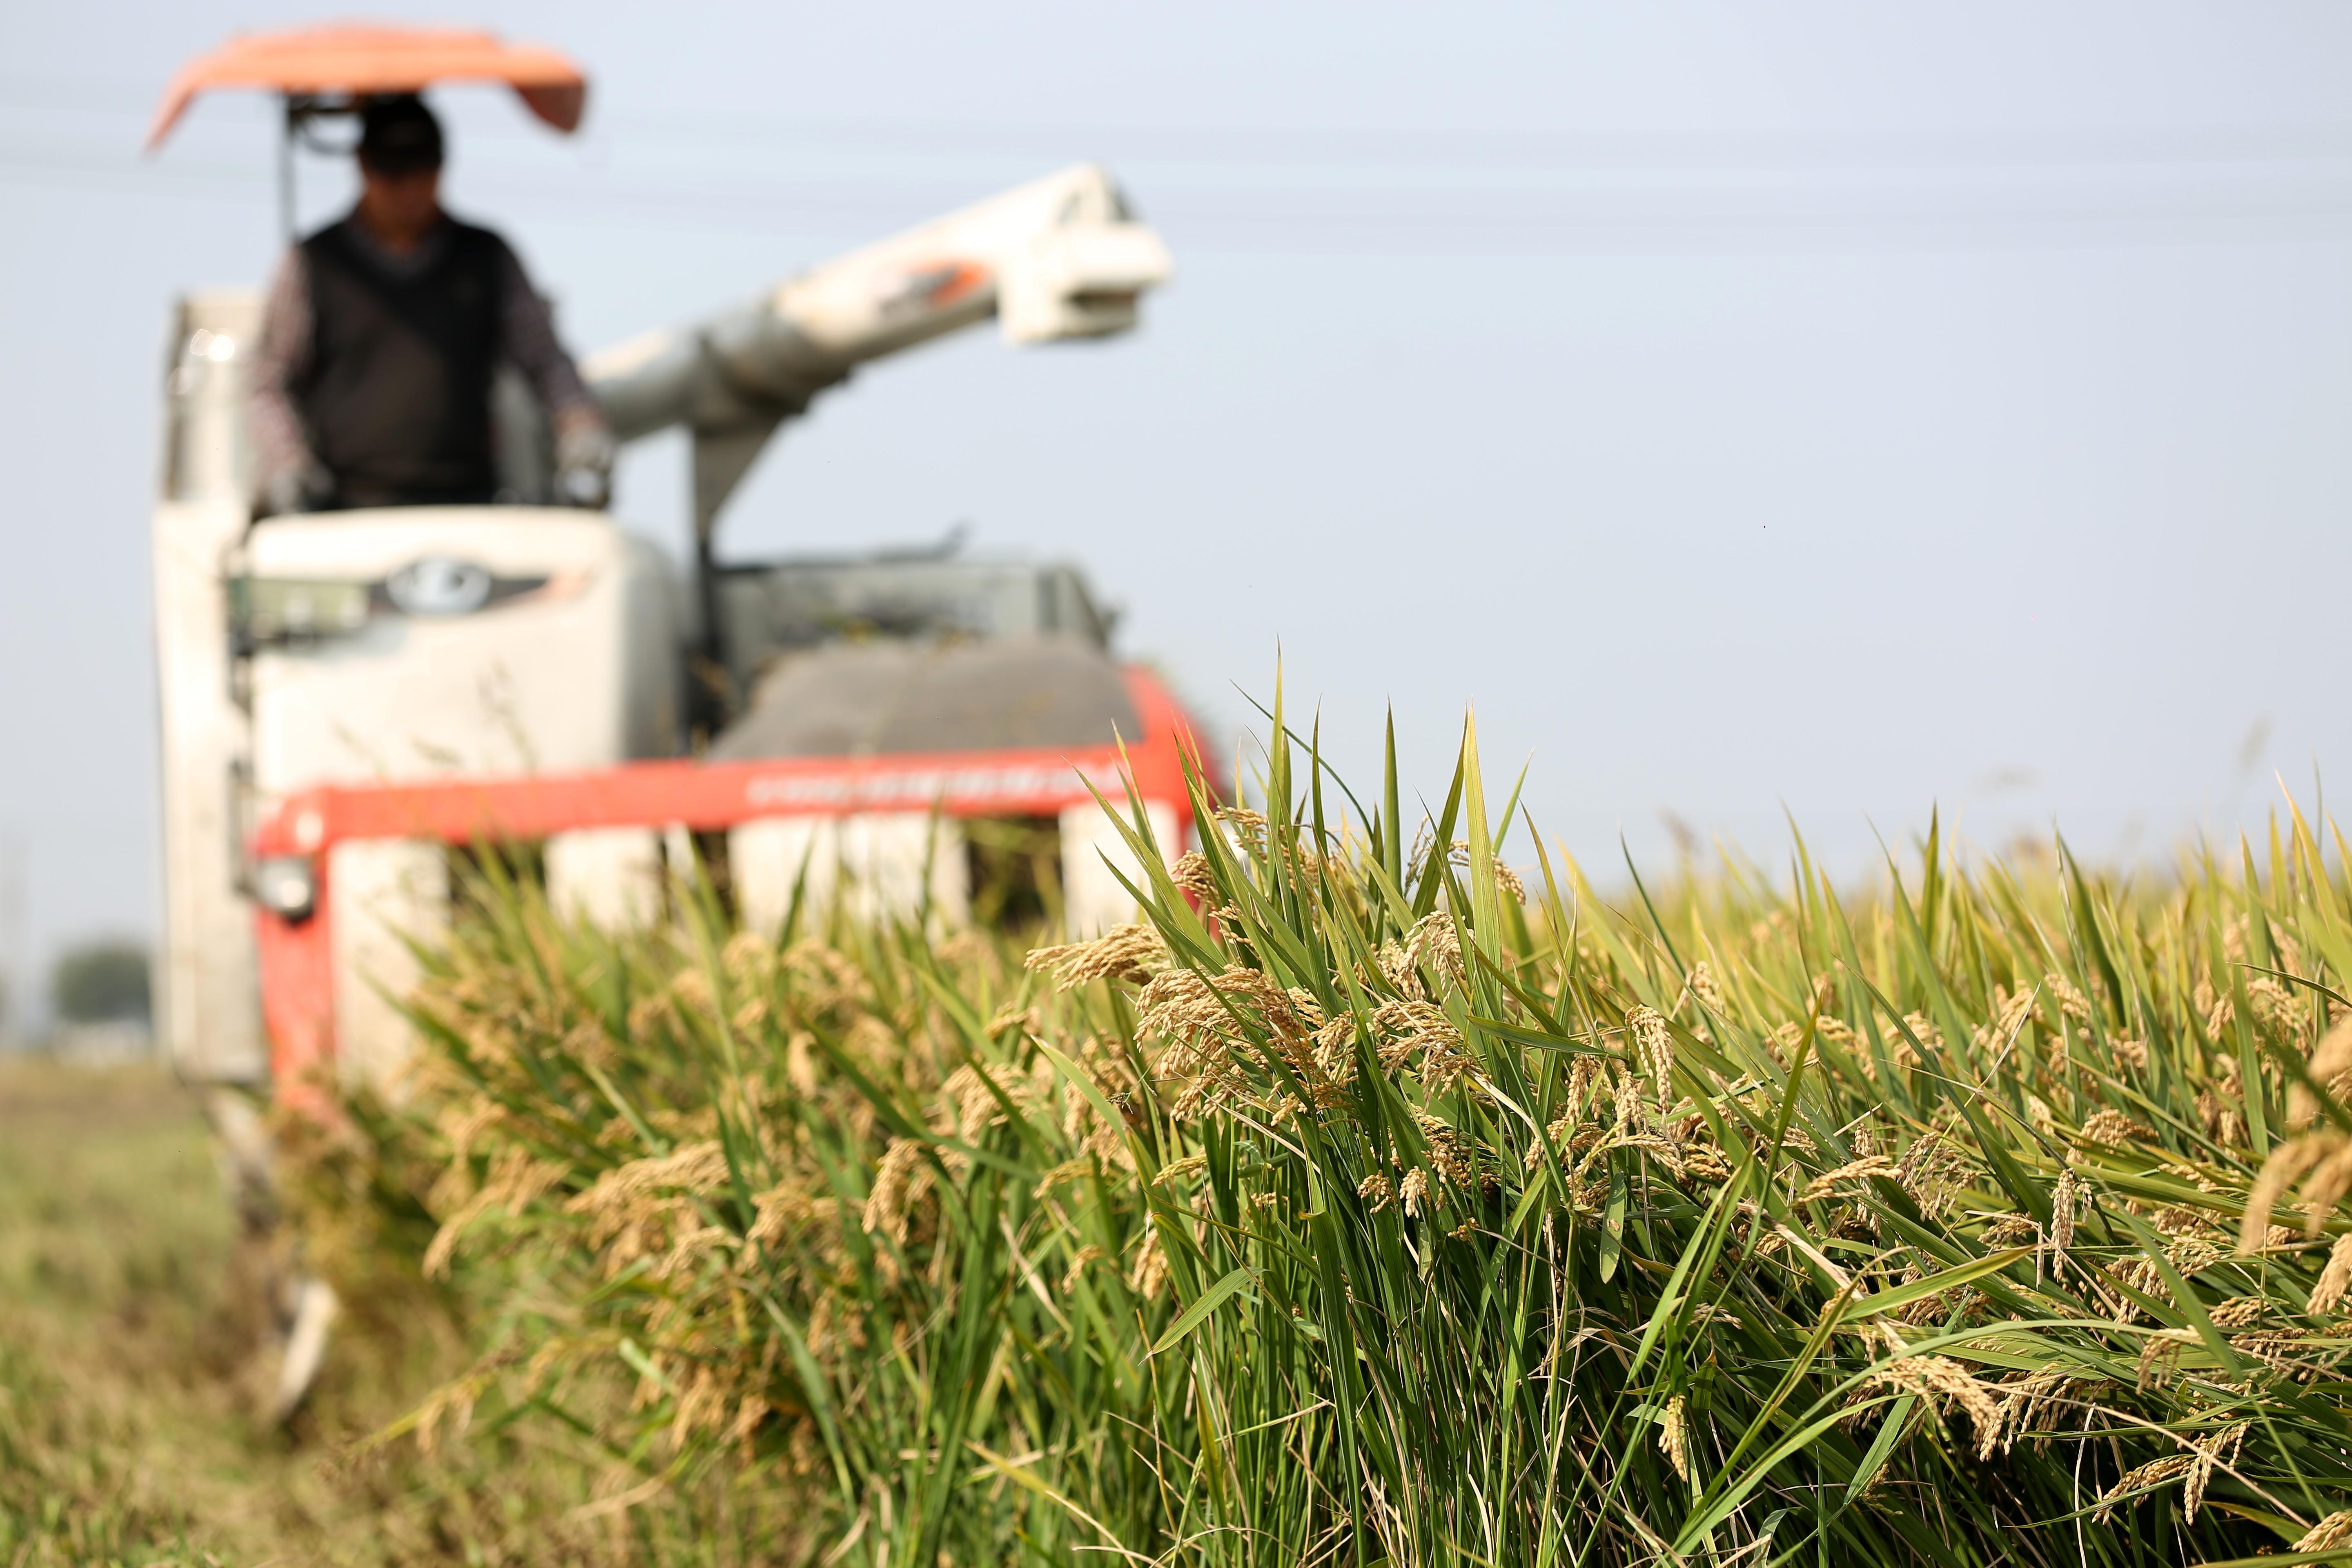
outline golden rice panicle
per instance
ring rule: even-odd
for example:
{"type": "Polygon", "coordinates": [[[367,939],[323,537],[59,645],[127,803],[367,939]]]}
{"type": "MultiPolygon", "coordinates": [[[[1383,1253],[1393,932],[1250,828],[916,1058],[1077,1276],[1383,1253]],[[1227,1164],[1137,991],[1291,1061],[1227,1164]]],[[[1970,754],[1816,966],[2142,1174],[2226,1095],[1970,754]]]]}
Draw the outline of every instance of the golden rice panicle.
{"type": "MultiPolygon", "coordinates": [[[[2352,1092],[2352,1016],[2348,1016],[2330,1027],[2313,1049],[2305,1064],[2305,1073],[2312,1083],[2321,1086],[2330,1098],[2342,1106],[2352,1092]]],[[[2322,1116],[2321,1103],[2303,1081],[2292,1083],[2288,1094],[2288,1119],[2291,1126],[2300,1130],[2310,1126],[2322,1116]]]]}
{"type": "Polygon", "coordinates": [[[2092,1517],[2095,1521],[2104,1523],[2110,1520],[2116,1509],[2140,1492],[2187,1476],[2197,1463],[2197,1455],[2180,1452],[2139,1466],[2126,1473],[2099,1497],[2099,1506],[2092,1517]]]}
{"type": "Polygon", "coordinates": [[[1663,1102],[1671,1098],[1675,1050],[1670,1028],[1664,1017],[1647,1005],[1637,1005],[1627,1014],[1627,1032],[1638,1069],[1652,1079],[1657,1098],[1663,1102]]]}
{"type": "Polygon", "coordinates": [[[2090,999],[2064,975],[2051,973],[2044,976],[2043,989],[2051,1000],[2055,1003],[2058,1019],[2089,1020],[2093,1011],[2090,999]]]}
{"type": "Polygon", "coordinates": [[[2234,1463],[2244,1440],[2250,1423],[2240,1422],[2218,1430],[2193,1445],[2194,1460],[2189,1471],[2183,1495],[2183,1510],[2188,1522],[2194,1523],[2215,1469],[2234,1463]]]}
{"type": "Polygon", "coordinates": [[[969,1144],[976,1142],[986,1127],[1003,1125],[1008,1119],[1005,1108],[1009,1103],[1015,1110],[1033,1109],[1037,1100],[1036,1089],[1030,1080],[1008,1064],[968,1063],[952,1072],[941,1086],[941,1096],[952,1107],[954,1134],[959,1142],[969,1144]]]}
{"type": "Polygon", "coordinates": [[[1838,1184],[1846,1182],[1865,1183],[1873,1178],[1898,1179],[1902,1169],[1895,1162],[1884,1156],[1873,1154],[1858,1159],[1817,1176],[1802,1191],[1798,1201],[1801,1203],[1814,1203],[1830,1197],[1838,1184]]]}
{"type": "Polygon", "coordinates": [[[1996,985],[1993,998],[1996,1008],[1995,1017],[1975,1034],[1974,1043],[1979,1050],[2006,1048],[2012,1043],[2035,1009],[2038,994],[2032,990],[2022,990],[2013,995],[1996,985]]]}
{"type": "Polygon", "coordinates": [[[1658,1446],[1679,1479],[1686,1483],[1690,1477],[1687,1450],[1687,1436],[1685,1395],[1677,1394],[1668,1401],[1659,1421],[1658,1446]]]}
{"type": "Polygon", "coordinates": [[[2208,1307],[2207,1313],[2209,1319],[2217,1328],[2231,1329],[2243,1328],[2257,1322],[2267,1314],[2270,1305],[2268,1299],[2261,1296],[2236,1296],[2208,1307]]]}
{"type": "Polygon", "coordinates": [[[2352,1231],[2336,1238],[2309,1300],[2308,1310],[2315,1314],[2333,1312],[2344,1302],[2348,1292],[2352,1292],[2352,1231]]]}
{"type": "MultiPolygon", "coordinates": [[[[754,1199],[754,1222],[746,1233],[743,1245],[747,1254],[773,1249],[796,1232],[808,1231],[823,1240],[834,1240],[834,1225],[841,1206],[838,1198],[816,1195],[795,1183],[785,1183],[759,1194],[754,1199]]],[[[838,1252],[837,1245],[818,1247],[819,1253],[829,1256],[838,1252]]]]}
{"type": "Polygon", "coordinates": [[[1972,1376],[1961,1363],[1943,1355],[1903,1356],[1872,1370],[1864,1378],[1864,1385],[1884,1387],[1918,1395],[1927,1404],[1956,1403],[1969,1415],[1975,1431],[1979,1458],[1991,1458],[2000,1440],[2004,1423],[2002,1408],[1993,1391],[1972,1376]]]}
{"type": "Polygon", "coordinates": [[[1154,976],[1137,996],[1139,1032],[1165,1042],[1169,1048],[1158,1067],[1163,1074],[1181,1075],[1198,1070],[1207,1044],[1221,1041],[1232,1017],[1221,994],[1206,977],[1188,968],[1174,968],[1154,976]]]}
{"type": "Polygon", "coordinates": [[[1467,983],[1457,926],[1453,912],[1440,908],[1416,922],[1407,933],[1402,949],[1413,966],[1426,965],[1444,983],[1458,989],[1467,983]]]}
{"type": "Polygon", "coordinates": [[[1167,1256],[1161,1242],[1157,1222],[1147,1220],[1134,1262],[1128,1276],[1129,1288],[1147,1300],[1156,1300],[1165,1292],[1169,1270],[1167,1256]]]}
{"type": "Polygon", "coordinates": [[[861,1225],[866,1233],[885,1235],[902,1247],[909,1237],[909,1209],[928,1188],[930,1173],[924,1142],[898,1136],[890,1142],[878,1165],[862,1213],[861,1225]]]}
{"type": "Polygon", "coordinates": [[[1398,1196],[1404,1213],[1410,1217],[1423,1218],[1429,1206],[1430,1176],[1423,1167],[1416,1166],[1407,1172],[1398,1188],[1398,1196]]]}
{"type": "Polygon", "coordinates": [[[498,1210],[516,1215],[561,1184],[572,1172],[562,1162],[532,1158],[526,1147],[509,1144],[495,1158],[489,1177],[463,1206],[442,1223],[422,1258],[422,1271],[426,1279],[446,1279],[460,1236],[473,1221],[498,1210]]]}
{"type": "Polygon", "coordinates": [[[1391,938],[1382,942],[1375,956],[1379,972],[1390,988],[1407,1000],[1424,1000],[1426,995],[1413,958],[1397,940],[1391,938]]]}
{"type": "Polygon", "coordinates": [[[2117,1148],[2147,1140],[2151,1136],[2149,1130],[2120,1111],[2111,1108],[2102,1108],[2083,1123],[2076,1139],[2077,1147],[2095,1145],[2117,1148]]]}
{"type": "Polygon", "coordinates": [[[2063,1173],[2052,1194],[2053,1215],[2049,1241],[2050,1269],[2053,1278],[2063,1277],[2068,1252],[2074,1244],[2077,1220],[2077,1209],[2082,1198],[2082,1184],[2074,1171],[2068,1169],[2063,1173]]]}
{"type": "Polygon", "coordinates": [[[608,1170],[586,1191],[565,1205],[572,1212],[593,1216],[626,1208],[631,1200],[671,1188],[695,1194],[712,1192],[724,1184],[730,1173],[725,1154],[719,1142],[711,1140],[686,1145],[668,1154],[640,1159],[608,1170]]]}
{"type": "Polygon", "coordinates": [[[1216,810],[1214,817],[1231,831],[1235,841],[1247,854],[1262,858],[1265,852],[1269,819],[1262,813],[1246,807],[1232,806],[1216,810]]]}
{"type": "Polygon", "coordinates": [[[1192,1153],[1171,1162],[1164,1166],[1153,1179],[1153,1186],[1164,1188],[1180,1182],[1189,1180],[1202,1173],[1207,1166],[1207,1156],[1198,1153],[1192,1153]]]}
{"type": "Polygon", "coordinates": [[[2292,1543],[2288,1550],[2293,1552],[2315,1552],[2327,1551],[2352,1542],[2352,1510],[2339,1510],[2325,1516],[2292,1543]]]}
{"type": "Polygon", "coordinates": [[[1066,989],[1098,979],[1114,979],[1139,984],[1146,983],[1167,965],[1168,954],[1157,931],[1148,925],[1131,924],[1118,927],[1094,940],[1034,950],[1024,962],[1028,970],[1045,972],[1066,989]]]}
{"type": "Polygon", "coordinates": [[[2239,1241],[2240,1252],[2250,1255],[2263,1247],[2273,1211],[2299,1177],[2304,1178],[2302,1191],[2307,1221],[2306,1234],[2315,1237],[2333,1204],[2352,1187],[2352,1141],[2332,1127],[2325,1131],[2306,1132],[2277,1146],[2265,1162],[2247,1196],[2239,1241]]]}
{"type": "Polygon", "coordinates": [[[2033,1422],[2042,1410],[2057,1405],[2064,1398],[2071,1381],[2063,1372],[2044,1370],[2020,1374],[2003,1386],[2000,1405],[2002,1423],[2000,1451],[2007,1452],[2033,1422]]]}
{"type": "Polygon", "coordinates": [[[1213,877],[1213,869],[1206,856],[1198,850],[1189,850],[1181,854],[1171,870],[1171,879],[1176,887],[1199,900],[1205,907],[1213,906],[1221,897],[1213,877]]]}

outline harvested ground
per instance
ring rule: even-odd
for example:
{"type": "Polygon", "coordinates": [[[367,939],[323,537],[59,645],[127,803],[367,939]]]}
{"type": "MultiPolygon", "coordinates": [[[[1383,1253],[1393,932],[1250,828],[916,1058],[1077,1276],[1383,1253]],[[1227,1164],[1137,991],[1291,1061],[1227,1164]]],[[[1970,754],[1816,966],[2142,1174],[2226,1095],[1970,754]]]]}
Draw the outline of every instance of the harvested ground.
{"type": "Polygon", "coordinates": [[[38,1060],[0,1061],[0,1564],[375,1563],[392,1560],[372,1500],[322,1472],[324,1415],[306,1416],[290,1435],[265,1428],[247,1413],[256,1305],[232,1284],[237,1234],[195,1100],[159,1068],[80,1068],[38,1060]]]}
{"type": "Polygon", "coordinates": [[[292,1563],[352,1568],[454,1563],[490,1565],[748,1561],[727,1539],[730,1500],[682,1502],[672,1519],[597,1505],[593,1490],[610,1462],[562,1436],[475,1433],[426,1457],[400,1442],[363,1458],[354,1449],[467,1363],[445,1305],[395,1257],[342,1273],[369,1282],[347,1300],[326,1371],[309,1406],[282,1432],[255,1416],[268,1370],[256,1249],[242,1242],[196,1100],[157,1066],[88,1069],[44,1060],[0,1058],[0,1568],[160,1564],[238,1568],[292,1563]]]}
{"type": "Polygon", "coordinates": [[[212,1169],[202,1117],[187,1094],[155,1068],[79,1069],[41,1062],[0,1063],[0,1562],[202,1561],[202,1538],[220,1532],[215,1521],[266,1519],[289,1458],[281,1445],[258,1440],[236,1414],[225,1290],[235,1226],[212,1169]]]}

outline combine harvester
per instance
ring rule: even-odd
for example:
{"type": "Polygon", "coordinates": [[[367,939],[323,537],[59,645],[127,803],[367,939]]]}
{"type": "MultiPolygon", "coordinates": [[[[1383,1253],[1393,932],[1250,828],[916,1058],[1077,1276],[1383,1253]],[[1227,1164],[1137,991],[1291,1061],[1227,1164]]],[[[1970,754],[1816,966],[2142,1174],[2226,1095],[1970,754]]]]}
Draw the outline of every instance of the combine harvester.
{"type": "MultiPolygon", "coordinates": [[[[1057,833],[1066,923],[1081,931],[1129,918],[1132,858],[1094,795],[1143,805],[1162,845],[1190,830],[1180,757],[1189,721],[1150,672],[1112,659],[1106,618],[1072,567],[968,563],[947,552],[848,562],[724,563],[712,551],[721,507],[776,429],[864,363],[993,318],[1013,345],[1112,336],[1135,324],[1139,297],[1169,276],[1168,252],[1100,167],[1076,166],[822,265],[687,328],[654,332],[588,359],[583,369],[623,442],[679,426],[690,433],[696,551],[689,582],[608,514],[556,505],[544,423],[517,375],[499,389],[503,505],[349,510],[253,521],[242,371],[257,330],[257,294],[194,293],[178,304],[168,367],[162,496],[152,522],[168,905],[160,975],[168,1049],[189,1080],[289,1096],[390,1079],[411,1046],[395,998],[416,974],[404,935],[429,937],[449,919],[454,861],[485,842],[532,847],[556,908],[614,926],[663,919],[671,875],[697,858],[718,870],[745,922],[775,927],[804,868],[811,895],[958,918],[971,898],[965,821],[1003,817],[1057,833]]],[[[362,97],[463,80],[505,83],[557,131],[577,127],[586,82],[562,56],[476,33],[339,28],[238,39],[181,72],[157,117],[158,142],[197,93],[223,86],[276,89],[287,104],[282,192],[290,227],[295,144],[362,97]]]]}

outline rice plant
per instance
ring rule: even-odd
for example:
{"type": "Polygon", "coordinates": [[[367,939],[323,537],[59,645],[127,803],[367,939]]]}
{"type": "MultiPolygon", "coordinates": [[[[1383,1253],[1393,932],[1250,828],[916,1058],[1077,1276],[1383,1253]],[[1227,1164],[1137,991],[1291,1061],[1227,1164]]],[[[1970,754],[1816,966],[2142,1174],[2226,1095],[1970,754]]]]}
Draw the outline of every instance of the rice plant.
{"type": "Polygon", "coordinates": [[[1139,922],[1095,942],[1036,951],[918,921],[733,932],[708,896],[674,930],[622,939],[558,923],[527,889],[505,887],[437,959],[414,1011],[431,1046],[409,1124],[439,1164],[428,1267],[497,1283],[483,1363],[417,1411],[403,1429],[436,1440],[482,1407],[596,1444],[615,1513],[717,1474],[784,1500],[808,1552],[837,1564],[1066,1563],[1081,1553],[1198,1564],[2129,1563],[2352,1558],[2352,1430],[2345,1415],[2352,1082],[2352,900],[2312,826],[2291,807],[2263,852],[2198,856],[2159,882],[2103,878],[2063,849],[2017,866],[1957,859],[1935,828],[1865,896],[1842,895],[1796,845],[1784,875],[1742,867],[1612,900],[1485,785],[1472,732],[1441,809],[1409,820],[1392,758],[1369,806],[1283,726],[1278,704],[1256,809],[1224,805],[1196,780],[1199,847],[1159,845],[1137,815],[1139,922]]]}

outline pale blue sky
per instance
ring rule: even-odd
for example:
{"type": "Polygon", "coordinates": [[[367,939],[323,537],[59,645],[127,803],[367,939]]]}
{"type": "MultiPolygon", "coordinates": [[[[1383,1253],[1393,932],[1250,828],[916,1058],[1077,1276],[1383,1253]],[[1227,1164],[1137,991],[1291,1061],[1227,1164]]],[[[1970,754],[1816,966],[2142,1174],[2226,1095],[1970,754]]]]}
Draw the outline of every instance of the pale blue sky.
{"type": "MultiPolygon", "coordinates": [[[[1160,660],[1216,721],[1237,725],[1284,654],[1293,703],[1319,702],[1342,761],[1368,769],[1391,700],[1414,779],[1436,789],[1464,704],[1477,703],[1493,769],[1534,758],[1528,799],[1543,826],[1606,869],[1621,829],[1647,858],[1669,853],[1661,813],[1779,856],[1785,805],[1834,864],[1853,869],[1939,802],[1987,844],[2056,821],[2093,853],[2141,857],[2266,811],[2275,769],[2299,782],[2352,763],[2352,724],[2338,689],[2352,470],[2352,12],[2335,5],[436,5],[422,17],[479,21],[572,51],[595,76],[588,135],[560,142],[493,92],[453,89],[453,203],[515,237],[583,350],[698,311],[837,250],[1082,157],[1108,162],[1171,243],[1181,274],[1128,341],[1014,356],[982,331],[871,371],[780,442],[732,507],[728,541],[743,552],[899,542],[972,518],[982,546],[1077,555],[1128,615],[1126,647],[1160,660]]],[[[136,154],[146,115],[173,65],[235,29],[312,19],[289,5],[11,6],[0,26],[0,465],[10,502],[0,588],[0,828],[24,845],[35,944],[153,922],[154,804],[144,543],[165,310],[181,287],[257,280],[273,253],[269,111],[254,98],[205,103],[160,160],[136,154]]],[[[681,455],[656,444],[624,470],[623,510],[667,538],[682,515],[681,455]]],[[[332,173],[310,171],[310,212],[331,210],[332,173]]]]}

